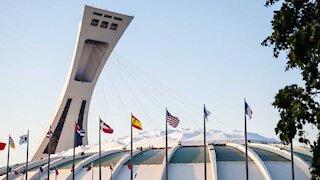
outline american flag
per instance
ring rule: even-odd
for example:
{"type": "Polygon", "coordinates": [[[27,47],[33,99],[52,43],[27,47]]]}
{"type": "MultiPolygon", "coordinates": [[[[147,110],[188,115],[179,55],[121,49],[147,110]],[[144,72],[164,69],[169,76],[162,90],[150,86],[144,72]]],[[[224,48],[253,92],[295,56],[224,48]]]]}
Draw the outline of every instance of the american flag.
{"type": "Polygon", "coordinates": [[[166,119],[167,123],[170,123],[168,124],[175,128],[177,127],[180,121],[179,121],[178,117],[172,116],[167,110],[166,113],[166,119]]]}

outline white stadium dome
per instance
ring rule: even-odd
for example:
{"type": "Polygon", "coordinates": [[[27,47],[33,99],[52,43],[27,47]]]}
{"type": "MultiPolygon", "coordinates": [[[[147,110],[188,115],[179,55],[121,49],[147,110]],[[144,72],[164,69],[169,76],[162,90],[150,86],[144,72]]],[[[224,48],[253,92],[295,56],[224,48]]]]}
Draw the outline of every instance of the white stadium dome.
{"type": "MultiPolygon", "coordinates": [[[[210,129],[207,133],[207,159],[208,179],[230,180],[239,179],[245,179],[245,153],[243,132],[239,131],[224,132],[210,129]]],[[[203,130],[177,129],[179,130],[169,130],[168,134],[169,146],[169,179],[203,179],[203,130]]],[[[275,139],[267,138],[255,133],[248,133],[249,149],[249,179],[291,179],[291,172],[290,153],[289,148],[279,144],[275,139]]],[[[134,156],[132,162],[135,179],[163,179],[165,166],[165,131],[156,130],[154,131],[146,131],[134,136],[133,140],[134,148],[134,156]]],[[[113,167],[112,179],[117,179],[121,180],[130,179],[130,171],[127,165],[130,159],[130,137],[125,136],[102,143],[102,175],[103,179],[111,179],[110,163],[113,167]]],[[[98,179],[99,174],[98,145],[93,143],[92,145],[80,146],[76,148],[75,174],[75,179],[98,179]],[[88,167],[93,163],[93,168],[88,171],[88,167]]],[[[53,155],[50,166],[52,179],[72,179],[72,170],[73,148],[53,155]],[[55,170],[57,169],[59,173],[56,177],[55,170]]],[[[294,147],[295,175],[296,179],[310,179],[310,174],[309,168],[312,158],[309,149],[302,147],[294,147]]],[[[47,158],[29,162],[29,170],[28,174],[31,179],[45,179],[47,176],[47,158]],[[40,171],[41,166],[43,170],[42,174],[40,171]]],[[[17,173],[10,173],[10,179],[21,179],[23,175],[24,163],[18,164],[13,167],[17,173]]],[[[5,179],[6,166],[0,169],[1,178],[5,179]]]]}

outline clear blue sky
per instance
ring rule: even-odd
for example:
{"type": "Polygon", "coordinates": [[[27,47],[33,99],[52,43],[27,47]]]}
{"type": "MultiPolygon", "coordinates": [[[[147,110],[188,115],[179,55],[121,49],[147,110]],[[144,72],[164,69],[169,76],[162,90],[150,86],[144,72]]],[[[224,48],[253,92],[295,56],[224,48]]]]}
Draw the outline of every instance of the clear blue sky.
{"type": "MultiPolygon", "coordinates": [[[[0,6],[0,69],[1,75],[0,102],[0,141],[6,141],[9,132],[16,141],[17,147],[11,152],[12,162],[24,161],[25,146],[18,146],[18,137],[29,129],[31,133],[30,151],[33,152],[47,126],[57,104],[59,95],[69,68],[75,44],[78,25],[82,17],[85,4],[130,15],[136,16],[115,49],[115,55],[109,60],[97,84],[91,104],[89,115],[89,143],[97,143],[97,117],[102,116],[116,131],[115,136],[129,134],[129,113],[133,112],[141,120],[145,130],[164,128],[164,108],[168,107],[172,114],[179,116],[181,121],[180,127],[202,128],[202,107],[204,102],[212,113],[208,125],[210,129],[227,130],[243,130],[243,100],[244,96],[254,111],[253,119],[248,122],[248,131],[255,132],[268,137],[275,137],[274,129],[279,118],[277,111],[271,105],[273,98],[279,89],[290,83],[300,82],[301,79],[297,71],[284,72],[285,60],[282,56],[278,61],[273,58],[271,49],[260,46],[261,41],[271,32],[270,21],[273,15],[271,8],[264,8],[264,0],[237,1],[239,0],[223,1],[202,0],[198,1],[167,0],[159,1],[128,0],[72,1],[15,1],[3,0],[0,6]]],[[[6,163],[6,151],[0,151],[0,166],[6,163]]],[[[104,139],[110,138],[104,135],[104,139]]]]}

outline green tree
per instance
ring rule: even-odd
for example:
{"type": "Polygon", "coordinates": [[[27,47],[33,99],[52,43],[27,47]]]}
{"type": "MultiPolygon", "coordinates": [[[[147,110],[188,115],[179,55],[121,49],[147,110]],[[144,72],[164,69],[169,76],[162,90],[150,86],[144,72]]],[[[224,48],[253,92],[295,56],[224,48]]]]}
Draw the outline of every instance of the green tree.
{"type": "Polygon", "coordinates": [[[319,104],[320,84],[320,74],[319,70],[320,54],[320,0],[267,0],[265,6],[270,7],[279,2],[281,8],[274,11],[273,21],[271,21],[273,31],[262,43],[263,46],[269,46],[273,47],[273,57],[278,58],[280,53],[285,53],[287,60],[286,71],[297,68],[300,72],[303,80],[302,88],[296,84],[289,85],[280,90],[276,96],[273,104],[279,111],[280,115],[280,119],[275,130],[283,142],[290,143],[294,137],[298,136],[300,142],[310,145],[313,154],[312,171],[313,179],[320,178],[320,108],[319,104]],[[318,132],[317,140],[311,143],[306,135],[304,129],[306,124],[311,124],[317,128],[318,132]]]}

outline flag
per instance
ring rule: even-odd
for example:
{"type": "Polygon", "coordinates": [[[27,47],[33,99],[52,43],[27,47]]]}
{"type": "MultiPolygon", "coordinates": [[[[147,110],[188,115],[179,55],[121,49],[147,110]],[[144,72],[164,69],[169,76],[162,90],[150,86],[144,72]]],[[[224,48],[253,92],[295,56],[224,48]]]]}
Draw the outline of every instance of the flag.
{"type": "Polygon", "coordinates": [[[128,163],[128,169],[131,170],[132,168],[132,164],[130,163],[128,163]]]}
{"type": "Polygon", "coordinates": [[[87,167],[87,171],[90,171],[93,167],[93,162],[87,167]]]}
{"type": "Polygon", "coordinates": [[[110,163],[109,168],[112,172],[113,170],[113,165],[114,164],[110,163]]]}
{"type": "Polygon", "coordinates": [[[0,150],[4,150],[6,145],[6,143],[0,142],[0,150]]]}
{"type": "Polygon", "coordinates": [[[167,123],[170,123],[168,124],[175,128],[177,127],[180,121],[179,121],[178,117],[172,116],[167,110],[166,113],[166,119],[167,123]]]}
{"type": "Polygon", "coordinates": [[[19,143],[20,145],[24,144],[28,142],[28,135],[23,135],[21,136],[20,137],[19,143]]]}
{"type": "Polygon", "coordinates": [[[8,170],[8,172],[13,172],[13,170],[9,165],[8,170]]]}
{"type": "Polygon", "coordinates": [[[55,168],[55,174],[58,175],[59,175],[59,172],[57,168],[55,168]]]}
{"type": "Polygon", "coordinates": [[[132,126],[139,130],[142,130],[142,126],[140,121],[134,116],[132,115],[131,119],[132,121],[132,126]]]}
{"type": "Polygon", "coordinates": [[[26,172],[26,167],[24,165],[23,168],[22,174],[25,174],[26,172]]]}
{"type": "Polygon", "coordinates": [[[41,165],[39,168],[40,173],[43,173],[43,169],[41,165]]]}
{"type": "Polygon", "coordinates": [[[247,103],[246,101],[245,103],[245,112],[249,117],[251,119],[253,113],[250,107],[247,103]]]}
{"type": "Polygon", "coordinates": [[[106,133],[112,134],[113,133],[113,129],[108,125],[101,120],[101,118],[99,118],[100,124],[100,130],[106,133]]]}
{"type": "Polygon", "coordinates": [[[19,175],[19,172],[16,170],[14,170],[14,174],[17,175],[19,175]]]}
{"type": "Polygon", "coordinates": [[[53,134],[52,128],[51,125],[46,135],[46,137],[50,139],[51,138],[53,134]]]}
{"type": "Polygon", "coordinates": [[[81,127],[77,124],[79,123],[76,123],[75,126],[75,132],[76,132],[82,137],[86,136],[85,135],[85,130],[79,128],[81,127]]]}
{"type": "Polygon", "coordinates": [[[207,117],[211,114],[211,112],[207,110],[205,106],[204,107],[204,117],[207,121],[207,117]]]}
{"type": "Polygon", "coordinates": [[[13,140],[9,134],[9,144],[11,148],[15,149],[15,145],[13,140]]]}

